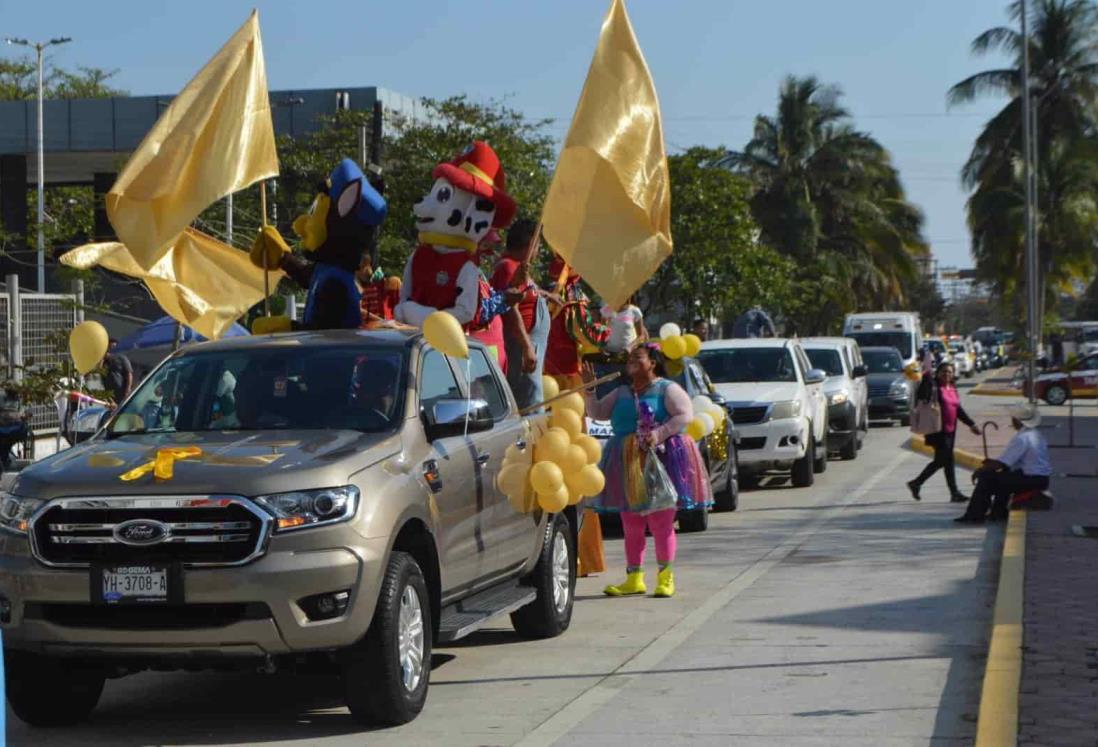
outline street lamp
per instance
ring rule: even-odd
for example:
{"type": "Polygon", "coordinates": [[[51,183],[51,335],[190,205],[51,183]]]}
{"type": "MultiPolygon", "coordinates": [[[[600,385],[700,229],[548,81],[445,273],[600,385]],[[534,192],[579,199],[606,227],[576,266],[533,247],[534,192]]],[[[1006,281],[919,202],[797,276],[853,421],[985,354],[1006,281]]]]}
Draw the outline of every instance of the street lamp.
{"type": "Polygon", "coordinates": [[[10,45],[17,45],[35,49],[37,58],[37,223],[37,288],[40,293],[45,293],[44,198],[44,130],[43,107],[43,52],[48,46],[60,45],[71,41],[70,37],[57,37],[44,42],[33,43],[25,39],[8,37],[5,41],[10,45]]]}

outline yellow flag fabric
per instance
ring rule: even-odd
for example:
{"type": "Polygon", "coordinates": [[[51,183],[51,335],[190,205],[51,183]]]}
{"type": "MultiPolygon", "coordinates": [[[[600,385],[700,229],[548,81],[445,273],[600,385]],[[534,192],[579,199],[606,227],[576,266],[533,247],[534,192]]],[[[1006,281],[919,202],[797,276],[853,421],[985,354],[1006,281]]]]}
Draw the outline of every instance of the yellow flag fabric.
{"type": "MultiPolygon", "coordinates": [[[[247,254],[196,230],[187,228],[149,270],[142,268],[126,245],[118,242],[92,243],[69,251],[60,258],[63,264],[80,269],[87,269],[97,266],[142,280],[165,312],[177,321],[191,327],[207,338],[218,339],[231,325],[264,297],[263,271],[252,264],[247,254]]],[[[270,272],[269,281],[271,288],[275,288],[284,273],[270,272]]]]}
{"type": "Polygon", "coordinates": [[[128,249],[133,261],[145,271],[155,266],[177,243],[179,236],[203,210],[218,199],[279,172],[257,12],[253,14],[175,98],[137,148],[106,197],[107,214],[120,240],[128,249]]]}
{"type": "Polygon", "coordinates": [[[599,42],[543,208],[542,221],[545,240],[613,307],[621,306],[651,276],[672,250],[670,227],[670,182],[657,97],[654,85],[621,0],[614,0],[602,27],[599,42]]]}

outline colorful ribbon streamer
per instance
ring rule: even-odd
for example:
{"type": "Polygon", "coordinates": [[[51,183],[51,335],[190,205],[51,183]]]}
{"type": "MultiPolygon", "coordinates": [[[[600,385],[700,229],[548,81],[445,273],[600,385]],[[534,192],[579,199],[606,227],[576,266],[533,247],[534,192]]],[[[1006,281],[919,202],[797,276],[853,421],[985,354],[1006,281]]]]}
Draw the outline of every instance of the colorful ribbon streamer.
{"type": "Polygon", "coordinates": [[[120,479],[124,481],[131,481],[136,480],[151,472],[157,480],[171,480],[174,475],[174,464],[177,460],[201,457],[203,453],[202,448],[195,446],[188,446],[184,447],[165,447],[158,449],[154,458],[148,462],[121,475],[120,479]]]}

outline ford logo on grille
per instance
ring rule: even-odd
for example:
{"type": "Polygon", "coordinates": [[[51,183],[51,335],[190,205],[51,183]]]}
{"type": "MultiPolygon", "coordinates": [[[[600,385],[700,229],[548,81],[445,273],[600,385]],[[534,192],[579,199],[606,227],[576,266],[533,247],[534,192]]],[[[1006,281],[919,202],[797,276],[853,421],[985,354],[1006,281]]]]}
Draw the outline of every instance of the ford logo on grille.
{"type": "Polygon", "coordinates": [[[113,534],[115,540],[123,544],[135,546],[144,546],[157,544],[167,541],[171,533],[169,526],[159,521],[148,519],[136,519],[123,522],[114,527],[113,534]]]}

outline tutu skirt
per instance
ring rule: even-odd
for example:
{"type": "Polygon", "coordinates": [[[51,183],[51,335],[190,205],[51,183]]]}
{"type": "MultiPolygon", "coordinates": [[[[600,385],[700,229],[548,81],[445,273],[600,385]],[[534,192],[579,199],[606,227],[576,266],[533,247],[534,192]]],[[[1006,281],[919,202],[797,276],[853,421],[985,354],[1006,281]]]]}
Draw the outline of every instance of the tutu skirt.
{"type": "Polygon", "coordinates": [[[598,511],[610,513],[624,511],[644,513],[673,507],[682,510],[712,506],[713,499],[709,476],[703,459],[695,441],[680,433],[669,438],[655,451],[676,492],[676,505],[672,506],[655,503],[644,494],[643,481],[640,477],[644,458],[651,458],[636,447],[634,434],[611,437],[604,446],[600,467],[605,477],[604,491],[589,504],[598,511]]]}

